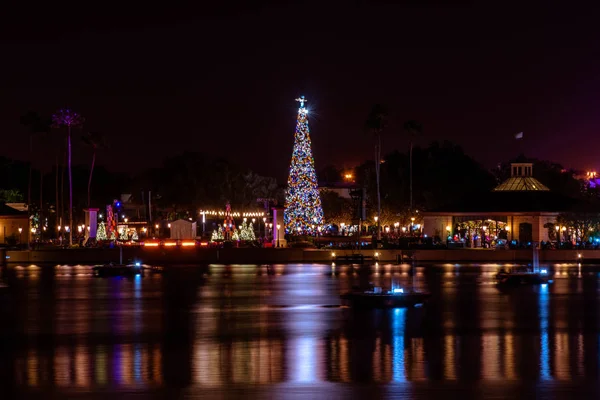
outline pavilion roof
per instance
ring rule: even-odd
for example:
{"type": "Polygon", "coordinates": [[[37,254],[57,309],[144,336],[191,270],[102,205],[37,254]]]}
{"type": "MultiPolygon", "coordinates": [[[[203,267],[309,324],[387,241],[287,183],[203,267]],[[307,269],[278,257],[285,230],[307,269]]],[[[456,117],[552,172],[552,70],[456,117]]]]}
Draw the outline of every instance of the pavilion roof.
{"type": "Polygon", "coordinates": [[[544,185],[534,178],[530,176],[512,176],[492,190],[495,191],[549,191],[549,188],[544,185]]]}

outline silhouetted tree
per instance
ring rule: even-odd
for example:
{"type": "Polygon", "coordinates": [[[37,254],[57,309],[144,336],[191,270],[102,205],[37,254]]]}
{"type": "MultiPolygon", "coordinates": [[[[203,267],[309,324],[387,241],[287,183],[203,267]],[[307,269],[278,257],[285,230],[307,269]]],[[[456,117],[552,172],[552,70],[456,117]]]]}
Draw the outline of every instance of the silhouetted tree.
{"type": "Polygon", "coordinates": [[[51,121],[49,119],[41,117],[37,112],[30,111],[20,118],[20,123],[28,128],[29,132],[29,163],[28,186],[28,192],[27,203],[29,207],[31,204],[31,193],[32,177],[33,155],[33,141],[34,137],[48,133],[50,129],[50,125],[51,121]]]}
{"type": "Polygon", "coordinates": [[[92,177],[93,175],[96,158],[96,153],[98,149],[102,149],[107,147],[106,137],[100,133],[94,132],[89,132],[81,138],[84,142],[84,143],[91,147],[93,151],[92,162],[90,170],[89,178],[88,183],[87,206],[89,210],[90,207],[90,197],[92,177]]]}
{"type": "Polygon", "coordinates": [[[375,168],[377,192],[377,218],[378,216],[377,237],[379,241],[381,239],[380,224],[379,220],[381,212],[380,176],[381,156],[381,136],[387,125],[387,110],[381,104],[376,104],[371,110],[367,117],[365,124],[366,131],[375,137],[375,168]]]}
{"type": "Polygon", "coordinates": [[[73,218],[73,191],[72,168],[71,161],[72,157],[71,142],[71,132],[72,128],[79,127],[83,124],[85,118],[69,109],[62,109],[52,116],[53,127],[57,128],[63,126],[67,126],[67,141],[68,163],[69,187],[69,223],[71,227],[69,237],[69,244],[73,245],[73,233],[74,229],[73,218]]]}
{"type": "Polygon", "coordinates": [[[409,137],[410,145],[409,155],[410,173],[410,179],[409,177],[410,185],[409,187],[410,195],[409,211],[413,209],[413,181],[412,166],[413,168],[412,159],[414,138],[422,134],[422,124],[414,120],[410,120],[404,123],[404,130],[409,137]]]}

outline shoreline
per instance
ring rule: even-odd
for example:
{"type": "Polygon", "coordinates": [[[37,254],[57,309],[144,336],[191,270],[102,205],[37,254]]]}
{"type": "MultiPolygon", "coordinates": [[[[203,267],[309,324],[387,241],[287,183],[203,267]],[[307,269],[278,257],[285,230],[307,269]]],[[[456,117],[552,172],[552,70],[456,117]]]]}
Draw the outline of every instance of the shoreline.
{"type": "MultiPolygon", "coordinates": [[[[147,264],[254,264],[319,263],[355,263],[359,262],[341,258],[359,254],[366,258],[365,263],[378,261],[387,263],[426,262],[449,263],[455,262],[468,263],[487,263],[500,262],[527,263],[533,260],[533,250],[455,249],[431,250],[343,250],[339,249],[331,250],[280,248],[282,249],[262,248],[244,248],[222,249],[192,248],[148,249],[141,247],[124,247],[123,252],[123,261],[132,260],[139,260],[147,264]]],[[[99,264],[119,261],[119,249],[72,249],[24,250],[8,250],[0,249],[0,256],[5,263],[99,264]]],[[[539,250],[539,262],[600,263],[600,250],[539,250]]]]}

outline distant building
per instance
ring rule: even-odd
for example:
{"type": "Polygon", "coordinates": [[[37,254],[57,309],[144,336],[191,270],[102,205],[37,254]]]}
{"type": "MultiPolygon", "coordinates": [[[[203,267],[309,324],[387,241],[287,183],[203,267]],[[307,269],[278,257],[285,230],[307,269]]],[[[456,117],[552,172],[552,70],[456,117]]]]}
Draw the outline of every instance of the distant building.
{"type": "Polygon", "coordinates": [[[328,192],[333,192],[337,194],[342,198],[347,199],[351,199],[350,191],[359,187],[353,182],[320,182],[319,185],[319,191],[323,192],[327,191],[328,192]]]}
{"type": "Polygon", "coordinates": [[[181,219],[171,222],[170,231],[170,239],[195,239],[197,235],[197,226],[196,222],[192,222],[181,219]]]}
{"type": "Polygon", "coordinates": [[[578,172],[574,174],[574,178],[580,180],[584,186],[589,188],[594,189],[600,188],[600,177],[597,172],[593,171],[588,171],[584,172],[578,172]]]}
{"type": "Polygon", "coordinates": [[[27,244],[29,241],[29,218],[26,209],[22,210],[16,209],[18,208],[23,208],[21,203],[17,203],[15,209],[7,204],[0,204],[0,244],[27,244]]]}
{"type": "Polygon", "coordinates": [[[512,163],[510,178],[500,184],[489,193],[473,197],[458,204],[424,212],[423,232],[428,236],[433,237],[437,236],[444,239],[448,236],[465,238],[469,246],[476,247],[481,246],[481,238],[486,236],[501,237],[522,242],[537,242],[550,240],[549,230],[553,228],[559,214],[573,209],[577,201],[552,192],[543,184],[533,177],[533,163],[512,163]]]}

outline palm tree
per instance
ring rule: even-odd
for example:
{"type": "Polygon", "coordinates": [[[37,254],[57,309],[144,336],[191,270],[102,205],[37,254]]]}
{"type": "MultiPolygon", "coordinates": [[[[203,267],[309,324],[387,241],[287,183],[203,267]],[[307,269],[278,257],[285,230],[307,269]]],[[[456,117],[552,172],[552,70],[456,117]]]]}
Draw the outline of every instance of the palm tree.
{"type": "Polygon", "coordinates": [[[50,126],[50,121],[41,117],[37,112],[30,111],[20,118],[20,123],[28,128],[30,132],[29,135],[29,156],[30,160],[29,165],[28,188],[27,203],[29,208],[31,204],[31,193],[32,175],[33,153],[33,142],[34,136],[48,133],[50,126]]]}
{"type": "Polygon", "coordinates": [[[404,131],[408,134],[410,142],[409,161],[409,168],[410,174],[409,178],[410,184],[409,190],[410,194],[410,207],[409,209],[412,213],[413,205],[413,186],[412,159],[413,145],[414,139],[418,136],[422,134],[422,124],[414,120],[410,120],[404,123],[404,131]]]}
{"type": "Polygon", "coordinates": [[[380,217],[381,211],[380,180],[381,150],[381,136],[387,125],[387,111],[383,105],[376,104],[369,113],[365,125],[366,130],[372,135],[375,136],[376,141],[375,148],[375,168],[376,176],[377,198],[377,241],[381,240],[381,232],[380,225],[381,221],[380,217]]]}
{"type": "Polygon", "coordinates": [[[70,226],[69,237],[69,242],[71,246],[73,243],[73,202],[72,179],[71,158],[72,160],[71,141],[71,129],[82,125],[84,121],[83,117],[67,108],[68,109],[60,109],[57,113],[52,116],[53,126],[57,128],[63,126],[67,126],[67,142],[68,164],[69,188],[69,222],[70,226]]]}
{"type": "Polygon", "coordinates": [[[89,132],[81,138],[88,146],[93,148],[93,154],[92,161],[88,183],[88,189],[87,204],[88,210],[90,207],[90,198],[92,177],[94,169],[96,157],[96,153],[98,149],[105,148],[107,145],[105,136],[99,133],[95,132],[89,132]]]}

